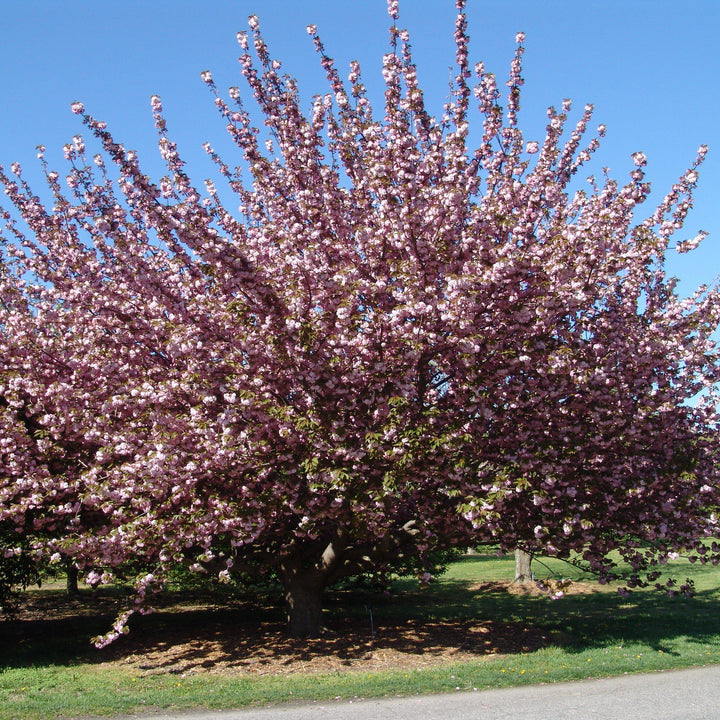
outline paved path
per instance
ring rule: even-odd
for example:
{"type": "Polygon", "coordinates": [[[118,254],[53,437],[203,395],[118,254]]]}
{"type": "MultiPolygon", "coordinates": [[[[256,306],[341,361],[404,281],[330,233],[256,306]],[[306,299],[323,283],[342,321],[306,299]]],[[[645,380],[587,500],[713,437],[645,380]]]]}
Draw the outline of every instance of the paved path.
{"type": "Polygon", "coordinates": [[[641,675],[627,675],[615,678],[492,690],[393,699],[344,701],[217,712],[197,712],[153,715],[154,720],[434,720],[586,720],[596,718],[604,720],[720,720],[720,665],[685,670],[641,675]]]}

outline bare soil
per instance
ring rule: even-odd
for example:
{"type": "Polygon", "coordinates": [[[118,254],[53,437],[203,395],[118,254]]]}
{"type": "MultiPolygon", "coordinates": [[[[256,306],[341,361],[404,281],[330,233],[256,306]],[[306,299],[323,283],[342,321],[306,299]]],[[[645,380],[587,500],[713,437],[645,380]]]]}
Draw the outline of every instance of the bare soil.
{"type": "MultiPolygon", "coordinates": [[[[83,596],[72,600],[58,593],[31,592],[15,620],[0,622],[0,643],[40,645],[46,637],[61,643],[64,636],[75,638],[75,651],[68,651],[67,662],[93,662],[116,665],[136,671],[138,676],[170,672],[179,674],[232,672],[253,675],[416,669],[452,662],[537,650],[552,640],[543,630],[522,624],[479,619],[448,620],[428,619],[394,620],[372,618],[369,612],[343,617],[333,613],[331,628],[319,639],[302,640],[287,638],[281,614],[275,606],[258,603],[230,603],[213,596],[174,596],[151,615],[130,620],[131,632],[103,650],[94,650],[86,639],[78,651],[77,634],[84,632],[86,637],[107,630],[118,607],[118,597],[83,596]]],[[[494,593],[540,593],[536,587],[494,581],[474,586],[471,590],[494,593]]],[[[593,588],[577,582],[567,592],[590,592],[593,588]]]]}

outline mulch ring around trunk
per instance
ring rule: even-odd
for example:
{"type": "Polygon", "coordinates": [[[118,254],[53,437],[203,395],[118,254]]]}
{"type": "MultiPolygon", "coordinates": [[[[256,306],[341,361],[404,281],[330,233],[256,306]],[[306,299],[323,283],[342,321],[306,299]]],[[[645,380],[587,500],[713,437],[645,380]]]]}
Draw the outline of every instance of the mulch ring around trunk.
{"type": "MultiPolygon", "coordinates": [[[[233,672],[252,675],[271,675],[424,668],[449,663],[536,650],[551,643],[549,633],[525,624],[476,619],[389,619],[360,615],[331,618],[330,627],[319,639],[289,639],[281,612],[276,605],[218,602],[217,598],[196,596],[178,597],[151,615],[131,618],[129,634],[102,650],[93,649],[88,639],[95,631],[106,632],[118,607],[118,598],[68,599],[57,594],[52,596],[37,592],[14,621],[0,622],[0,634],[11,645],[20,642],[40,642],[40,638],[55,638],[61,647],[63,635],[74,636],[76,649],[78,632],[86,634],[79,657],[77,651],[65,661],[115,664],[132,669],[140,675],[233,672]]],[[[514,591],[509,584],[502,589],[495,582],[489,592],[514,591]]]]}

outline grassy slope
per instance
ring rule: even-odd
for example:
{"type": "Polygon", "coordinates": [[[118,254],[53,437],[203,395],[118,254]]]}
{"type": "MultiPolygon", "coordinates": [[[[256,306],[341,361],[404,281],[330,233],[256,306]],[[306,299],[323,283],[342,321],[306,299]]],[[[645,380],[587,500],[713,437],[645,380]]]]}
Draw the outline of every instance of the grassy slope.
{"type": "MultiPolygon", "coordinates": [[[[475,689],[684,667],[720,662],[720,570],[679,562],[675,570],[679,578],[693,577],[698,593],[693,599],[671,599],[655,591],[636,592],[625,600],[612,591],[569,596],[554,602],[545,597],[520,596],[497,592],[478,591],[477,584],[512,577],[512,559],[476,556],[460,559],[430,591],[418,592],[414,582],[398,582],[398,597],[373,607],[376,624],[392,618],[485,618],[534,625],[551,634],[553,644],[536,652],[487,657],[476,661],[423,670],[252,678],[229,674],[135,676],[131,670],[85,661],[77,649],[86,646],[91,622],[83,621],[84,633],[71,626],[67,636],[28,642],[25,647],[4,648],[0,660],[0,720],[15,718],[31,719],[134,712],[143,708],[190,707],[224,708],[296,700],[320,700],[475,689]]],[[[549,571],[536,563],[537,576],[562,574],[584,580],[578,572],[551,561],[549,571]]],[[[364,612],[364,605],[343,608],[341,612],[364,612]]]]}

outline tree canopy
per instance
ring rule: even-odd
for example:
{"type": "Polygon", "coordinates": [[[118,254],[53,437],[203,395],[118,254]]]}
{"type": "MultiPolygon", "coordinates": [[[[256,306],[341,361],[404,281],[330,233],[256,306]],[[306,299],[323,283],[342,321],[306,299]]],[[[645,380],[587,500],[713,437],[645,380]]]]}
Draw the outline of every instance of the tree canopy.
{"type": "MultiPolygon", "coordinates": [[[[590,132],[591,106],[569,127],[571,104],[549,109],[545,139],[527,141],[518,125],[524,36],[519,34],[505,93],[482,63],[470,66],[464,2],[457,1],[455,77],[451,96],[439,118],[426,109],[406,31],[399,29],[397,2],[390,0],[391,47],[383,59],[385,102],[380,114],[371,106],[356,62],[344,83],[313,25],[308,28],[331,88],[303,112],[296,84],[269,52],[253,15],[249,34],[239,33],[242,75],[265,126],[257,129],[237,87],[224,99],[207,70],[203,75],[238,153],[231,161],[205,146],[218,171],[215,180],[193,185],[165,123],[160,97],[151,98],[159,146],[168,173],[155,181],[144,174],[137,153],[127,149],[78,101],[72,105],[99,151],[93,158],[80,135],[64,149],[69,166],[63,177],[42,161],[52,198],[44,203],[27,184],[17,163],[0,175],[8,201],[0,266],[0,517],[38,557],[73,558],[91,584],[109,582],[116,568],[136,564],[137,609],[178,562],[216,574],[219,580],[275,569],[285,585],[293,634],[319,632],[322,589],[335,580],[414,558],[420,573],[434,549],[488,542],[566,557],[575,552],[604,578],[613,578],[613,549],[640,571],[682,549],[717,563],[717,470],[718,288],[701,288],[690,298],[679,297],[664,265],[667,250],[689,250],[702,239],[674,241],[690,209],[705,146],[656,209],[640,220],[638,207],[649,195],[642,152],[634,155],[627,180],[593,179],[586,191],[576,181],[605,131],[590,132]]],[[[122,633],[128,610],[99,645],[122,633]]]]}

